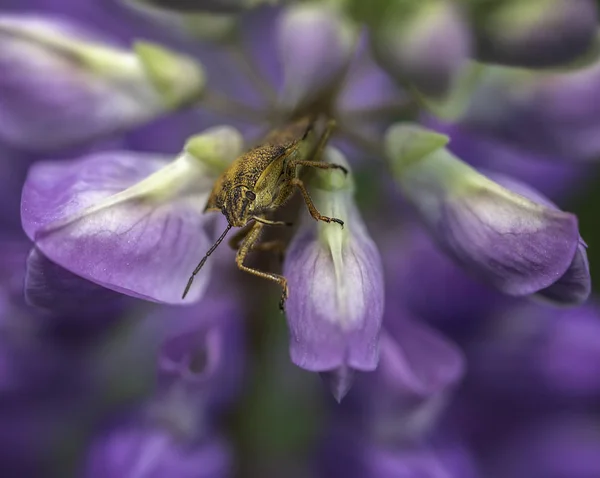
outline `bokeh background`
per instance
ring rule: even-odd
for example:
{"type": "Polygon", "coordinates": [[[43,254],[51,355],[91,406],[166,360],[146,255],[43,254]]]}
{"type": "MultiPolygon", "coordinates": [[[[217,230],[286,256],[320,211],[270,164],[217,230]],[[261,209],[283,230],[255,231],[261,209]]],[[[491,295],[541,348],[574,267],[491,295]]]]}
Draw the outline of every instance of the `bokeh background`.
{"type": "MultiPolygon", "coordinates": [[[[556,38],[578,43],[576,32],[597,28],[597,2],[570,0],[571,9],[549,0],[533,16],[540,20],[527,37],[527,1],[513,1],[505,37],[481,36],[487,16],[501,1],[462,1],[455,4],[474,13],[468,18],[479,41],[474,58],[494,65],[466,89],[463,115],[443,115],[437,108],[389,112],[375,121],[365,114],[358,123],[366,143],[337,136],[332,142],[347,154],[356,183],[356,202],[383,259],[386,296],[384,322],[388,344],[384,364],[377,372],[356,374],[351,390],[339,404],[328,390],[338,378],[302,370],[289,361],[287,324],[277,308],[276,288],[239,273],[233,266],[233,253],[224,247],[216,253],[205,299],[192,307],[158,306],[95,286],[82,286],[34,250],[21,225],[21,192],[29,169],[40,162],[63,161],[117,150],[178,155],[189,136],[221,123],[237,126],[251,143],[265,126],[212,109],[192,108],[157,116],[139,125],[76,144],[49,148],[40,139],[45,125],[65,120],[62,114],[78,102],[77,97],[53,98],[55,110],[38,103],[42,90],[59,91],[53,78],[31,68],[36,80],[25,81],[15,63],[35,60],[35,55],[15,59],[7,55],[9,36],[0,24],[0,266],[2,335],[0,339],[0,476],[13,477],[265,477],[600,478],[600,311],[595,280],[592,297],[582,306],[558,307],[534,300],[504,296],[460,268],[445,255],[419,225],[371,144],[378,142],[385,127],[411,113],[411,119],[450,136],[449,150],[471,165],[512,175],[542,192],[562,208],[577,215],[592,274],[600,264],[600,225],[597,218],[600,195],[600,64],[590,40],[583,66],[574,67],[570,58],[552,65],[552,54],[566,55],[556,38]],[[22,125],[43,125],[17,141],[8,126],[15,111],[22,113],[22,125]],[[514,71],[496,71],[498,64],[512,64],[514,71]],[[563,23],[548,13],[555,10],[563,23]]],[[[244,67],[232,52],[197,33],[222,20],[186,17],[111,0],[0,0],[0,17],[9,14],[59,15],[125,46],[142,37],[201,60],[209,80],[236,101],[257,105],[261,95],[245,79],[244,67]]],[[[248,57],[274,86],[283,84],[273,29],[283,6],[262,6],[241,16],[248,57]]],[[[449,24],[433,24],[443,40],[422,49],[411,39],[429,38],[428,24],[398,24],[412,34],[400,41],[411,45],[425,64],[412,79],[435,91],[447,69],[439,67],[463,48],[449,24]]],[[[389,104],[406,97],[403,78],[395,82],[380,73],[357,77],[344,101],[355,106],[376,99],[389,104]]],[[[355,8],[367,20],[386,2],[370,2],[355,8]]],[[[276,259],[259,258],[264,267],[281,267],[276,259]]],[[[292,202],[286,214],[296,214],[301,204],[292,202]]]]}

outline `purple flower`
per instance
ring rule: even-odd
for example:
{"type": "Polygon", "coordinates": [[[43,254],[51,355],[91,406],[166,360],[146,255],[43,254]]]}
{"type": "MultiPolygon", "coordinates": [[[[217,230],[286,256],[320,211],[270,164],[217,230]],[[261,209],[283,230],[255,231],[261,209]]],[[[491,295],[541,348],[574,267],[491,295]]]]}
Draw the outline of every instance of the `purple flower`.
{"type": "Polygon", "coordinates": [[[466,272],[438,247],[433,239],[426,231],[414,224],[406,224],[401,228],[389,229],[380,234],[381,245],[380,249],[384,258],[384,268],[386,272],[386,311],[400,311],[405,310],[412,316],[431,324],[453,338],[461,338],[479,327],[483,317],[489,316],[490,311],[511,304],[507,297],[466,272]]]}
{"type": "Polygon", "coordinates": [[[577,308],[557,309],[544,305],[532,304],[513,307],[497,315],[491,323],[495,326],[471,348],[472,372],[478,381],[479,387],[489,389],[490,394],[511,397],[523,401],[522,394],[527,393],[529,402],[538,401],[539,397],[560,399],[569,398],[594,399],[600,395],[600,374],[595,366],[600,349],[600,312],[596,303],[577,308]]]}
{"type": "Polygon", "coordinates": [[[591,478],[598,473],[600,463],[598,459],[600,452],[600,430],[596,422],[597,416],[581,413],[569,414],[564,413],[516,430],[508,437],[488,459],[484,470],[499,478],[512,478],[518,476],[533,478],[591,478]]]}
{"type": "Polygon", "coordinates": [[[397,14],[389,13],[379,26],[373,30],[372,45],[377,59],[388,72],[402,83],[408,82],[427,94],[435,96],[444,95],[452,87],[459,72],[465,65],[470,53],[471,39],[467,24],[456,5],[449,2],[429,2],[425,1],[412,11],[404,12],[402,6],[397,14]]]}
{"type": "Polygon", "coordinates": [[[537,293],[561,302],[578,303],[586,299],[590,292],[589,273],[575,215],[559,211],[550,201],[521,183],[500,175],[495,175],[503,185],[493,181],[469,167],[442,147],[447,138],[440,135],[426,132],[418,127],[400,125],[390,128],[386,142],[387,153],[395,168],[395,173],[403,194],[416,208],[420,217],[442,247],[462,265],[503,292],[517,297],[537,293]]]}
{"type": "MultiPolygon", "coordinates": [[[[1,468],[23,477],[64,462],[71,472],[73,456],[82,457],[79,476],[214,477],[231,475],[238,455],[244,472],[258,476],[286,473],[305,474],[303,453],[320,433],[323,476],[477,476],[475,460],[485,473],[534,474],[547,469],[537,454],[527,468],[520,457],[502,467],[503,442],[565,408],[589,414],[597,395],[595,305],[556,310],[548,302],[577,306],[591,294],[589,267],[576,216],[562,211],[537,191],[566,194],[579,180],[568,165],[515,167],[516,181],[509,165],[538,158],[512,146],[467,133],[446,150],[449,138],[409,124],[389,128],[391,121],[434,122],[421,111],[426,107],[445,117],[468,111],[450,131],[453,140],[480,113],[484,130],[497,135],[496,125],[531,142],[523,151],[551,149],[548,160],[593,155],[593,67],[569,79],[514,70],[502,78],[498,104],[482,95],[500,68],[468,61],[472,58],[538,67],[563,64],[586,52],[597,23],[595,2],[580,0],[576,11],[561,0],[492,1],[482,10],[478,2],[351,0],[340,2],[287,2],[284,6],[256,8],[262,0],[193,1],[129,0],[98,6],[93,2],[23,0],[23,5],[87,19],[112,34],[121,20],[140,15],[171,30],[163,39],[202,59],[207,75],[195,60],[158,45],[137,42],[131,51],[63,20],[13,16],[11,28],[0,25],[0,71],[6,66],[0,90],[10,92],[0,110],[0,137],[9,151],[0,181],[10,235],[12,194],[26,163],[11,167],[23,156],[12,149],[44,149],[82,142],[84,155],[62,150],[53,156],[25,158],[32,164],[22,194],[22,225],[33,245],[0,248],[19,260],[0,271],[0,323],[16,328],[0,338],[1,468]],[[311,163],[313,142],[289,130],[293,148],[273,148],[284,165],[303,159],[297,171],[319,213],[344,220],[344,225],[313,220],[298,196],[266,219],[298,222],[297,230],[269,227],[244,264],[275,275],[282,272],[258,251],[272,239],[289,241],[283,273],[289,284],[287,311],[290,341],[275,332],[268,283],[235,270],[233,252],[212,237],[230,211],[203,212],[216,181],[237,156],[261,142],[289,139],[267,133],[304,118],[314,121],[314,132],[335,123],[323,160],[350,167],[332,143],[350,159],[354,177],[311,163]],[[338,402],[320,406],[319,378],[291,366],[284,353],[287,345],[294,364],[320,374],[338,402]],[[546,106],[531,101],[544,81],[574,88],[563,97],[550,87],[546,106]],[[184,301],[181,296],[192,270],[209,249],[212,256],[184,301]],[[99,137],[117,132],[117,147],[95,142],[99,137]],[[234,447],[221,438],[224,426],[235,433],[234,447]],[[531,123],[547,112],[541,136],[531,123]],[[409,212],[416,212],[429,234],[414,225],[409,212]],[[555,38],[540,33],[549,25],[562,34],[555,38]],[[235,128],[208,129],[223,119],[235,128]],[[523,89],[514,90],[514,78],[524,78],[523,89]],[[385,186],[397,185],[406,202],[385,186]],[[535,190],[519,181],[532,179],[535,190]],[[475,102],[471,94],[481,79],[475,102]]],[[[141,33],[133,23],[117,35],[129,42],[141,33]]],[[[232,174],[236,186],[247,176],[232,174]]]]}
{"type": "MultiPolygon", "coordinates": [[[[209,131],[188,144],[189,152],[184,152],[174,161],[155,155],[127,152],[100,153],[69,162],[39,162],[32,167],[24,188],[22,203],[22,220],[25,231],[44,255],[62,267],[86,279],[119,292],[145,299],[169,303],[182,303],[181,294],[198,258],[212,243],[204,227],[208,218],[202,214],[215,177],[210,165],[229,160],[240,141],[237,133],[233,129],[223,128],[209,131]]],[[[208,267],[187,298],[187,302],[197,300],[202,294],[208,275],[208,267]]]]}
{"type": "Polygon", "coordinates": [[[187,58],[177,56],[163,48],[151,44],[139,43],[135,52],[122,49],[105,41],[101,37],[63,19],[22,15],[3,15],[0,19],[0,32],[2,44],[0,51],[0,94],[4,99],[0,107],[0,137],[11,144],[27,150],[44,150],[61,148],[102,137],[146,122],[197,97],[203,89],[204,79],[200,67],[187,58]]]}
{"type": "Polygon", "coordinates": [[[427,124],[435,130],[444,134],[451,138],[448,148],[452,153],[475,168],[495,171],[522,181],[546,196],[555,200],[570,197],[578,187],[586,184],[590,177],[590,171],[593,165],[584,163],[575,164],[566,157],[558,157],[556,151],[549,154],[537,154],[513,144],[509,144],[493,137],[478,135],[472,130],[460,124],[450,124],[428,119],[427,124]]]}
{"type": "Polygon", "coordinates": [[[600,150],[598,127],[599,110],[597,106],[598,90],[600,83],[600,63],[596,61],[579,70],[541,73],[503,68],[493,68],[488,70],[472,93],[466,113],[458,123],[476,133],[494,137],[523,149],[552,158],[582,161],[594,161],[600,150]]]}
{"type": "MultiPolygon", "coordinates": [[[[244,316],[239,300],[224,292],[217,291],[216,282],[204,299],[194,306],[183,309],[171,307],[158,311],[156,319],[162,323],[164,330],[158,365],[159,386],[163,389],[183,387],[196,395],[196,405],[221,408],[236,396],[240,388],[243,370],[245,345],[243,339],[243,331],[242,320],[244,316]]],[[[221,274],[219,278],[226,279],[221,274]]]]}
{"type": "Polygon", "coordinates": [[[156,331],[148,321],[128,320],[124,315],[119,326],[105,326],[103,331],[60,326],[60,319],[49,321],[31,309],[13,307],[8,315],[0,315],[0,395],[2,399],[0,443],[0,462],[7,473],[25,476],[69,476],[80,456],[84,454],[87,441],[102,421],[140,401],[150,391],[152,380],[152,358],[156,352],[156,331]]]}
{"type": "MultiPolygon", "coordinates": [[[[352,186],[347,179],[336,176],[344,173],[324,171],[330,175],[329,182],[321,182],[321,186],[313,191],[314,200],[321,213],[344,221],[344,229],[334,223],[315,223],[312,218],[306,218],[288,250],[283,271],[289,282],[290,294],[286,308],[291,337],[290,350],[292,361],[300,367],[314,371],[330,371],[347,367],[358,370],[374,370],[378,361],[378,340],[383,311],[383,279],[379,254],[352,200],[352,186]]],[[[327,161],[338,164],[346,164],[341,154],[331,150],[327,155],[327,161]]]]}
{"type": "Polygon", "coordinates": [[[164,307],[156,311],[150,321],[162,330],[157,360],[157,388],[144,407],[131,414],[119,423],[97,436],[88,454],[85,476],[91,478],[110,476],[131,476],[152,477],[169,476],[185,478],[230,476],[231,463],[230,451],[226,443],[215,436],[214,430],[224,406],[230,403],[239,390],[244,359],[239,304],[213,287],[210,294],[197,305],[185,308],[164,307]]]}
{"type": "Polygon", "coordinates": [[[224,478],[230,475],[229,450],[218,440],[193,444],[181,443],[165,431],[148,427],[123,426],[115,429],[97,438],[89,452],[84,474],[84,478],[101,478],[131,476],[143,478],[158,478],[168,476],[174,478],[224,478]]]}
{"type": "Polygon", "coordinates": [[[333,8],[330,9],[315,5],[299,5],[287,9],[279,20],[277,41],[284,75],[283,90],[281,96],[283,104],[291,109],[297,109],[311,103],[326,102],[332,100],[331,90],[337,87],[352,57],[358,37],[358,31],[355,25],[333,8]]]}
{"type": "Polygon", "coordinates": [[[442,478],[476,478],[478,474],[473,458],[464,446],[448,441],[433,445],[418,443],[398,443],[391,445],[382,445],[367,441],[363,431],[340,426],[327,436],[327,440],[319,457],[319,477],[345,477],[349,478],[372,477],[382,478],[413,477],[442,478]]]}
{"type": "Polygon", "coordinates": [[[597,31],[598,11],[596,3],[590,0],[532,0],[525,2],[517,0],[495,0],[479,4],[473,2],[474,25],[477,38],[477,58],[487,62],[529,67],[542,67],[555,65],[571,61],[587,52],[591,47],[597,31]]]}

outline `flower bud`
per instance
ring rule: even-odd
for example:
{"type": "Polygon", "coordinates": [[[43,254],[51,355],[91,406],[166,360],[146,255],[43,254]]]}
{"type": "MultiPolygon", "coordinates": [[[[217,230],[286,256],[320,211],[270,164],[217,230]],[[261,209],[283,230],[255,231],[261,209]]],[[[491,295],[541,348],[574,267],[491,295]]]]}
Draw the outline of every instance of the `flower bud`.
{"type": "Polygon", "coordinates": [[[161,97],[166,107],[173,110],[198,98],[204,87],[205,83],[204,73],[200,65],[193,60],[176,54],[161,46],[145,42],[138,42],[133,46],[146,74],[161,97]]]}
{"type": "MultiPolygon", "coordinates": [[[[210,216],[204,215],[203,210],[217,175],[197,157],[185,152],[172,161],[162,157],[132,152],[104,152],[65,162],[38,162],[31,169],[25,184],[22,199],[22,220],[24,230],[40,251],[52,261],[77,275],[118,292],[153,301],[180,304],[199,299],[207,282],[210,265],[201,273],[186,299],[182,301],[181,296],[190,275],[199,259],[212,243],[204,227],[210,216]]],[[[214,161],[214,151],[218,151],[224,138],[224,130],[218,128],[204,133],[214,141],[210,161],[214,161]]],[[[235,140],[238,134],[230,132],[235,140]]]]}
{"type": "Polygon", "coordinates": [[[477,35],[477,57],[487,62],[526,67],[541,67],[559,65],[576,59],[587,52],[592,46],[596,34],[598,21],[598,7],[593,0],[494,0],[485,2],[474,2],[474,24],[477,35]]]}
{"type": "Polygon", "coordinates": [[[375,57],[384,68],[402,83],[408,82],[424,93],[433,96],[444,95],[453,85],[454,80],[460,70],[465,64],[470,52],[470,36],[466,23],[457,7],[449,2],[437,0],[423,0],[418,7],[410,8],[407,13],[403,7],[397,14],[392,10],[389,16],[380,20],[381,24],[373,29],[372,45],[375,57]]]}
{"type": "Polygon", "coordinates": [[[293,110],[314,102],[330,101],[331,91],[337,87],[342,80],[354,51],[358,31],[354,24],[339,11],[331,7],[315,4],[306,4],[290,7],[284,12],[280,20],[278,31],[278,47],[284,75],[282,98],[283,104],[293,110]]]}
{"type": "Polygon", "coordinates": [[[91,140],[142,124],[165,112],[185,105],[201,94],[204,84],[202,68],[190,59],[172,53],[161,47],[141,43],[136,46],[138,54],[109,44],[91,33],[63,20],[22,15],[2,15],[0,19],[0,96],[4,99],[0,104],[0,136],[9,143],[24,149],[37,150],[56,149],[91,140]]]}
{"type": "MultiPolygon", "coordinates": [[[[319,171],[319,179],[311,190],[314,203],[321,213],[344,221],[344,229],[333,223],[316,222],[307,215],[289,247],[283,271],[288,280],[290,294],[286,307],[291,337],[290,352],[292,360],[296,365],[311,371],[332,372],[336,375],[347,368],[358,370],[374,370],[378,361],[378,341],[383,312],[384,293],[381,259],[374,243],[370,237],[357,209],[352,200],[353,190],[351,181],[339,171],[319,171]]],[[[325,155],[328,162],[345,165],[345,161],[339,152],[329,149],[325,155]]],[[[348,384],[336,388],[341,392],[335,392],[338,399],[347,391],[348,384]]]]}
{"type": "Polygon", "coordinates": [[[596,60],[583,68],[573,71],[544,72],[502,67],[486,67],[480,83],[472,90],[467,111],[460,121],[461,125],[481,135],[498,139],[504,143],[558,160],[564,159],[595,163],[600,153],[600,144],[597,118],[600,113],[597,102],[590,100],[600,86],[600,61],[596,60]]]}
{"type": "Polygon", "coordinates": [[[544,292],[559,300],[567,302],[584,300],[589,292],[589,274],[585,270],[585,261],[577,255],[582,254],[576,216],[559,210],[548,200],[528,187],[514,180],[506,181],[509,188],[503,187],[465,164],[443,147],[445,137],[416,126],[398,124],[389,129],[386,138],[386,150],[402,193],[415,207],[421,218],[440,246],[464,267],[506,294],[520,296],[544,292]]]}

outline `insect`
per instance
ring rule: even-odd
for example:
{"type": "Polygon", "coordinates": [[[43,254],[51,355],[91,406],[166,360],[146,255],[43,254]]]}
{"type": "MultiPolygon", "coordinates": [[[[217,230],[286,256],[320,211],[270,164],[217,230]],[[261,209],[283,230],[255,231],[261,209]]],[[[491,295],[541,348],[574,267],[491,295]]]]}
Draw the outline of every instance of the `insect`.
{"type": "Polygon", "coordinates": [[[288,295],[288,288],[286,278],[280,275],[251,268],[244,264],[249,251],[283,251],[283,245],[280,241],[258,242],[261,233],[266,226],[290,225],[282,221],[271,220],[269,216],[289,199],[295,191],[299,190],[312,217],[317,220],[329,223],[334,222],[343,227],[344,222],[339,219],[322,215],[315,206],[303,182],[298,176],[298,166],[325,169],[338,169],[347,174],[347,169],[340,165],[319,161],[334,127],[334,121],[328,122],[324,131],[317,141],[315,135],[315,119],[308,117],[303,117],[270,132],[260,144],[238,157],[216,182],[206,205],[205,212],[220,211],[227,218],[228,224],[225,230],[202,259],[191,275],[183,293],[184,299],[195,278],[209,257],[220,244],[232,227],[242,227],[229,242],[232,248],[237,249],[236,262],[239,269],[255,275],[278,283],[282,289],[280,304],[282,311],[288,295]]]}

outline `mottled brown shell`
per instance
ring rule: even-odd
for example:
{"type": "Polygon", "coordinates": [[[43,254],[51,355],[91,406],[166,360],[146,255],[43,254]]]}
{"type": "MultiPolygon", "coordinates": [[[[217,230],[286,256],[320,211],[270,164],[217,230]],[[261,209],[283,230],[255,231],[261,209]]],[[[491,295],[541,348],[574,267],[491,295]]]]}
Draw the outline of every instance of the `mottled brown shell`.
{"type": "MultiPolygon", "coordinates": [[[[258,194],[262,191],[270,188],[274,191],[270,195],[273,200],[276,196],[277,178],[283,174],[286,161],[297,150],[299,145],[307,136],[312,128],[312,121],[308,118],[302,118],[282,128],[274,130],[267,135],[262,143],[238,157],[222,175],[216,181],[204,211],[223,211],[223,207],[233,207],[227,201],[232,190],[238,186],[245,186],[245,188],[258,194]]],[[[268,204],[262,204],[264,208],[268,208],[268,204]]]]}

